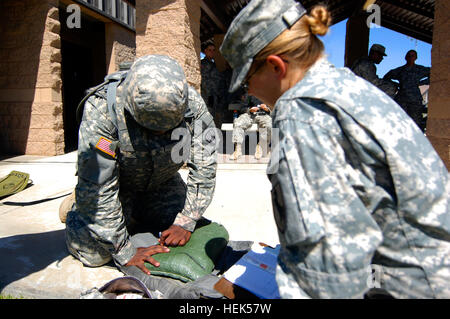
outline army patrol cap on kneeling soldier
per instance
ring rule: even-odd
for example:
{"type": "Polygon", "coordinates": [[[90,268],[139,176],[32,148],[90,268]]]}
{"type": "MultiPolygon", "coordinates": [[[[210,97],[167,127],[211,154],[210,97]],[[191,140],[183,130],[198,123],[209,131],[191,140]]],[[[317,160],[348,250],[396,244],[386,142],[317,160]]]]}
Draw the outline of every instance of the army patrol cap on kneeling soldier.
{"type": "Polygon", "coordinates": [[[229,91],[232,92],[238,89],[243,83],[250,69],[253,62],[253,58],[265,47],[280,34],[298,21],[302,16],[306,14],[306,10],[300,3],[293,0],[253,0],[242,9],[238,15],[233,21],[225,35],[223,43],[220,48],[221,53],[229,63],[233,70],[233,74],[229,91]]]}
{"type": "Polygon", "coordinates": [[[126,78],[123,83],[118,98],[118,103],[124,103],[124,107],[133,117],[137,123],[150,130],[155,131],[166,131],[174,128],[180,124],[183,119],[187,107],[188,95],[188,86],[183,69],[177,61],[167,56],[159,55],[147,55],[136,60],[131,67],[126,78]]]}

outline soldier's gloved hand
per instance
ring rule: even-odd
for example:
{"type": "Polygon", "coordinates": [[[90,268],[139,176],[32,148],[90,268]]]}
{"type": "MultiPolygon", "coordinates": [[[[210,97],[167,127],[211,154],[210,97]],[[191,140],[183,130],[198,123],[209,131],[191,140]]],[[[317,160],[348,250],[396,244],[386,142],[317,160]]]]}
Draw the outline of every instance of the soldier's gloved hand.
{"type": "Polygon", "coordinates": [[[160,237],[159,240],[160,244],[170,246],[182,246],[186,244],[189,240],[191,236],[191,232],[181,227],[176,225],[172,225],[166,230],[162,232],[160,237]]]}
{"type": "Polygon", "coordinates": [[[160,253],[166,253],[170,251],[170,248],[160,245],[154,245],[149,247],[143,247],[137,248],[137,252],[129,262],[124,266],[135,266],[142,270],[142,271],[148,275],[150,275],[150,271],[145,267],[144,262],[148,262],[157,267],[161,264],[150,256],[160,253]]]}

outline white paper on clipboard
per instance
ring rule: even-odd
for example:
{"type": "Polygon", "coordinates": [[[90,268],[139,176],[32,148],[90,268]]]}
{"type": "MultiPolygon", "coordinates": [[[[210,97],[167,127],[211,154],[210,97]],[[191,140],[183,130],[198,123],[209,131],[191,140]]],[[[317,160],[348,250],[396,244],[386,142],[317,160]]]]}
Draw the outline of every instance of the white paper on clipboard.
{"type": "Polygon", "coordinates": [[[280,297],[277,284],[275,280],[275,272],[280,245],[278,245],[274,248],[268,247],[264,247],[257,243],[255,243],[250,251],[246,254],[228,270],[223,275],[226,279],[236,285],[246,289],[262,299],[279,299],[280,297]]]}

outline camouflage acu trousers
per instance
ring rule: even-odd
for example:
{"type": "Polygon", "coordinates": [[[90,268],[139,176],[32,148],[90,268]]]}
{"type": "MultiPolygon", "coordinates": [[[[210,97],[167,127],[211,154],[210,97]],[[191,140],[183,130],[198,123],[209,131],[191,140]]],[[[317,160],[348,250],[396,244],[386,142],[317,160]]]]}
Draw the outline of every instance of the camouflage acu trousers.
{"type": "Polygon", "coordinates": [[[424,130],[424,121],[422,113],[424,112],[424,107],[421,101],[411,101],[403,99],[396,99],[396,101],[402,108],[413,120],[419,127],[423,132],[424,130]]]}
{"type": "MultiPolygon", "coordinates": [[[[119,194],[123,213],[126,220],[128,232],[132,235],[136,233],[149,232],[158,238],[158,233],[167,229],[172,225],[178,213],[181,212],[184,206],[186,197],[186,185],[178,172],[174,177],[152,189],[142,193],[137,193],[132,190],[121,190],[119,194]]],[[[112,260],[111,253],[100,246],[97,239],[93,238],[81,219],[73,215],[77,212],[73,210],[68,213],[66,224],[71,227],[66,227],[66,244],[70,253],[85,265],[92,267],[97,267],[105,264],[112,260]]]]}
{"type": "Polygon", "coordinates": [[[242,144],[245,136],[245,131],[248,130],[255,122],[258,126],[258,129],[260,141],[267,143],[270,142],[271,134],[272,123],[272,119],[270,115],[250,115],[247,113],[243,113],[234,121],[233,128],[232,139],[233,143],[242,144]]]}

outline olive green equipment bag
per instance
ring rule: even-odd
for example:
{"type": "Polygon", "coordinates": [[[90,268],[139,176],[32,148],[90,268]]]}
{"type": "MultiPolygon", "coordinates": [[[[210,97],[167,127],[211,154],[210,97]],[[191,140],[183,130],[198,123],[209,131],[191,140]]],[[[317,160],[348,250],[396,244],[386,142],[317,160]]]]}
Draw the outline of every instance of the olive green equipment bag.
{"type": "Polygon", "coordinates": [[[33,183],[29,179],[29,174],[18,171],[11,171],[7,176],[0,179],[0,198],[14,194],[19,192],[26,188],[29,183],[33,183]]]}
{"type": "Polygon", "coordinates": [[[197,226],[193,232],[189,241],[184,246],[170,247],[170,252],[157,254],[151,256],[161,264],[158,268],[149,263],[145,263],[146,268],[150,269],[151,275],[165,276],[177,279],[186,282],[193,281],[203,276],[210,274],[214,269],[215,264],[227,245],[229,239],[229,235],[225,227],[217,223],[203,220],[197,221],[197,226]]]}

